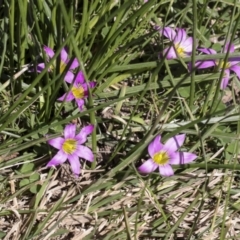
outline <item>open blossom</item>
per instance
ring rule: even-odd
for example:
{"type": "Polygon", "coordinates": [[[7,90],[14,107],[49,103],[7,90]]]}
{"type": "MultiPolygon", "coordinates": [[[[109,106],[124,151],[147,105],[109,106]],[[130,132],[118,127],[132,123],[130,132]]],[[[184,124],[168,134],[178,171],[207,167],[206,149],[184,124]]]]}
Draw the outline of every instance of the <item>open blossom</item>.
{"type": "Polygon", "coordinates": [[[183,143],[185,139],[185,134],[181,134],[179,135],[175,135],[177,136],[171,138],[164,144],[160,143],[161,136],[159,135],[149,144],[148,148],[148,152],[151,158],[142,164],[138,169],[139,173],[147,174],[152,172],[159,168],[159,171],[162,176],[170,176],[174,175],[173,169],[172,169],[171,165],[185,164],[191,162],[197,158],[198,157],[194,154],[189,152],[178,152],[177,149],[182,146],[183,143]]]}
{"type": "Polygon", "coordinates": [[[92,88],[97,84],[94,82],[90,82],[87,84],[85,81],[83,73],[80,70],[76,76],[76,78],[66,82],[73,83],[71,90],[69,91],[71,92],[66,93],[61,97],[57,100],[62,101],[72,101],[74,98],[81,112],[83,110],[84,102],[84,98],[86,98],[87,97],[89,92],[88,89],[88,85],[89,85],[90,88],[92,88]]]}
{"type": "MultiPolygon", "coordinates": [[[[63,73],[68,64],[70,60],[68,56],[68,54],[64,47],[61,51],[60,56],[61,61],[60,62],[60,73],[63,73]]],[[[70,82],[74,79],[74,75],[70,70],[72,70],[78,67],[79,65],[77,58],[75,58],[69,68],[69,72],[68,70],[64,78],[65,81],[70,82]]],[[[45,48],[43,48],[47,56],[47,61],[51,61],[49,60],[54,57],[55,54],[53,50],[50,48],[46,46],[43,47],[45,48]]],[[[37,65],[37,72],[40,72],[44,70],[45,68],[45,63],[41,63],[37,65]]],[[[49,70],[50,72],[53,71],[54,68],[56,68],[56,61],[50,66],[49,70]]]]}
{"type": "MultiPolygon", "coordinates": [[[[226,63],[224,70],[224,75],[222,79],[220,87],[221,89],[225,89],[227,87],[230,77],[230,70],[234,71],[240,80],[240,66],[238,65],[240,62],[239,58],[229,58],[226,63]]],[[[198,69],[202,69],[212,67],[218,67],[219,65],[219,69],[222,70],[224,65],[224,60],[205,60],[203,61],[198,61],[196,62],[196,66],[198,69]]],[[[217,52],[215,50],[206,48],[199,48],[198,50],[206,54],[216,54],[217,52]]],[[[224,48],[224,53],[228,52],[228,48],[229,50],[229,52],[232,53],[234,52],[234,45],[229,43],[228,42],[224,48]]]]}
{"type": "Polygon", "coordinates": [[[185,30],[180,28],[178,28],[175,30],[169,27],[165,27],[159,30],[161,34],[162,34],[171,41],[171,46],[167,47],[163,52],[163,56],[166,56],[166,59],[174,59],[179,57],[183,57],[182,58],[190,56],[192,52],[193,41],[192,37],[188,37],[185,30]]]}
{"type": "Polygon", "coordinates": [[[63,163],[68,159],[70,163],[71,167],[72,170],[75,175],[79,175],[81,170],[81,166],[79,161],[79,157],[89,161],[93,163],[94,157],[93,153],[88,147],[81,145],[87,141],[87,136],[92,133],[94,127],[93,125],[89,125],[85,127],[83,127],[79,134],[76,135],[76,124],[70,124],[65,127],[64,132],[64,137],[58,137],[54,139],[49,140],[48,143],[52,146],[59,150],[57,154],[51,159],[47,165],[47,167],[51,167],[54,166],[54,167],[63,163]]]}

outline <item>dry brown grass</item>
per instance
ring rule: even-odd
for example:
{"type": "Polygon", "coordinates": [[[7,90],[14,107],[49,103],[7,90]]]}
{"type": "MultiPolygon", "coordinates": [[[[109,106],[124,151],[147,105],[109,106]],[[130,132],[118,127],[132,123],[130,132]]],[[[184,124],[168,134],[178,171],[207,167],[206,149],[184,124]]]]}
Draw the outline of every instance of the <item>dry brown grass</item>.
{"type": "MultiPolygon", "coordinates": [[[[46,219],[45,225],[39,235],[32,239],[105,239],[110,236],[114,239],[127,239],[127,231],[133,239],[164,239],[171,229],[176,228],[166,239],[189,239],[190,233],[198,239],[219,240],[224,217],[226,221],[224,225],[225,231],[225,239],[239,239],[240,233],[240,218],[239,211],[233,205],[237,206],[240,193],[237,192],[238,185],[231,183],[233,177],[230,172],[218,170],[206,175],[202,170],[189,171],[170,178],[161,179],[155,175],[148,179],[140,179],[137,175],[133,174],[116,179],[112,178],[104,180],[105,187],[87,193],[88,187],[95,183],[92,180],[101,169],[94,171],[84,171],[79,179],[69,178],[70,174],[68,167],[60,167],[52,176],[46,187],[45,192],[35,210],[33,207],[35,199],[31,194],[15,197],[1,206],[0,230],[7,233],[3,240],[11,239],[16,240],[21,239],[21,234],[27,231],[33,216],[31,209],[36,211],[34,227],[38,227],[46,219]],[[236,193],[230,193],[228,199],[228,191],[229,184],[236,193]],[[56,233],[62,230],[66,233],[53,237],[56,233]],[[50,216],[50,211],[55,208],[50,216]],[[77,196],[76,200],[70,201],[77,196]]],[[[18,182],[11,180],[9,183],[12,195],[14,193],[18,182]]],[[[46,180],[47,174],[41,174],[41,183],[46,180]]]]}

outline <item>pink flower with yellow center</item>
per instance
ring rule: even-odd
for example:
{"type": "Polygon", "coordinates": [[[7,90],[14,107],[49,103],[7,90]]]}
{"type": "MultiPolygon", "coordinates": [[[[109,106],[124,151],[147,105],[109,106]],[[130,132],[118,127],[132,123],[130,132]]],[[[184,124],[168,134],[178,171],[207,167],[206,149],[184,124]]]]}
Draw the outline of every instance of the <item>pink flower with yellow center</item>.
{"type": "Polygon", "coordinates": [[[89,82],[88,84],[86,83],[85,82],[84,76],[82,72],[80,72],[75,76],[77,77],[70,82],[68,83],[72,83],[73,81],[73,85],[69,93],[64,94],[64,95],[57,100],[62,101],[72,101],[74,98],[81,112],[83,110],[84,102],[84,98],[88,97],[88,93],[89,93],[88,89],[88,85],[91,88],[95,87],[96,83],[94,82],[89,82]]]}
{"type": "Polygon", "coordinates": [[[183,143],[185,139],[185,134],[179,134],[181,135],[176,135],[176,136],[169,139],[164,145],[160,142],[161,136],[159,135],[149,144],[148,148],[148,152],[151,158],[142,164],[138,169],[139,172],[143,174],[147,174],[152,172],[159,168],[159,171],[162,176],[170,176],[174,175],[173,169],[172,169],[171,165],[176,165],[189,163],[196,159],[197,155],[194,154],[189,152],[178,152],[177,149],[182,146],[183,143]]]}
{"type": "Polygon", "coordinates": [[[176,30],[173,29],[169,27],[165,27],[159,30],[161,34],[162,34],[171,41],[171,46],[164,49],[163,54],[161,55],[166,56],[166,59],[174,59],[180,57],[185,58],[183,57],[188,57],[191,55],[192,51],[193,41],[192,37],[188,37],[185,30],[180,28],[176,28],[176,30]]]}
{"type": "MultiPolygon", "coordinates": [[[[68,64],[70,60],[68,56],[68,54],[64,47],[61,51],[60,56],[61,61],[60,62],[60,73],[63,73],[68,64]]],[[[79,65],[77,58],[75,58],[69,68],[69,71],[67,71],[65,77],[64,75],[64,79],[66,82],[70,82],[74,79],[74,75],[70,70],[76,69],[79,65]]],[[[54,57],[55,54],[53,50],[50,48],[46,46],[43,46],[44,50],[47,56],[47,61],[54,57]]],[[[37,65],[37,72],[42,72],[45,68],[45,63],[41,63],[37,65]]],[[[56,62],[52,64],[49,69],[50,73],[52,71],[56,68],[56,62]]]]}
{"type": "MultiPolygon", "coordinates": [[[[240,78],[240,67],[239,65],[240,61],[239,57],[231,58],[230,57],[226,63],[224,70],[224,76],[222,79],[220,87],[221,89],[225,89],[227,86],[229,82],[230,78],[230,70],[236,73],[236,74],[239,80],[240,78]]],[[[209,59],[211,60],[197,61],[196,64],[195,64],[198,69],[203,69],[211,67],[215,67],[215,68],[219,67],[220,70],[222,70],[224,65],[224,61],[214,60],[209,59]]],[[[206,54],[217,54],[217,53],[214,49],[206,48],[199,48],[198,50],[206,54]]],[[[229,53],[233,53],[234,51],[234,45],[229,43],[228,42],[224,48],[224,53],[227,53],[229,48],[229,53]]]]}
{"type": "Polygon", "coordinates": [[[64,132],[64,137],[58,137],[54,139],[49,140],[48,143],[52,146],[59,150],[57,154],[51,159],[47,165],[47,167],[55,167],[58,165],[62,164],[68,159],[70,163],[71,167],[72,170],[75,175],[79,175],[81,170],[81,166],[79,161],[79,157],[91,162],[94,160],[94,156],[92,151],[88,148],[88,147],[81,145],[87,141],[87,136],[92,133],[94,127],[93,125],[89,125],[85,127],[83,127],[79,134],[76,135],[76,125],[74,124],[70,124],[65,127],[64,132]]]}

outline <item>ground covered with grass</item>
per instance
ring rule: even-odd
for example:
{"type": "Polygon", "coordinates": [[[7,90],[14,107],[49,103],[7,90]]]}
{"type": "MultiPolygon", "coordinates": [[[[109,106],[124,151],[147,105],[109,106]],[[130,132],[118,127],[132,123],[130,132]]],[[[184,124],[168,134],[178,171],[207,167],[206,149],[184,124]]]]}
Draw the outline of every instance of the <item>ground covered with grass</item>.
{"type": "Polygon", "coordinates": [[[1,1],[0,16],[0,187],[0,239],[39,239],[43,240],[116,239],[210,240],[240,239],[240,218],[239,151],[240,113],[239,104],[240,82],[240,54],[238,49],[240,45],[240,4],[233,0],[214,1],[126,0],[68,0],[22,1],[1,1]]]}

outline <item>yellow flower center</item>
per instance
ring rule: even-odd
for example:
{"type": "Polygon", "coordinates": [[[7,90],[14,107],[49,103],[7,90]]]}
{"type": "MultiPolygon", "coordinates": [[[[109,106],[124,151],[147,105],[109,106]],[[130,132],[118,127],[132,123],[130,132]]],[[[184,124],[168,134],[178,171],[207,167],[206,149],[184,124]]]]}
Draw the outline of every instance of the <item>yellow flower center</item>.
{"type": "MultiPolygon", "coordinates": [[[[60,69],[59,67],[60,73],[64,73],[63,72],[65,69],[67,65],[62,61],[60,63],[60,69]]],[[[56,67],[56,63],[52,64],[50,67],[50,71],[53,71],[56,67]]]]}
{"type": "Polygon", "coordinates": [[[77,141],[74,139],[66,139],[63,144],[62,147],[63,151],[67,154],[73,154],[77,148],[77,141]]]}
{"type": "MultiPolygon", "coordinates": [[[[223,60],[221,61],[216,61],[216,63],[220,68],[221,70],[224,66],[224,61],[223,60]]],[[[228,62],[227,61],[225,68],[225,69],[230,68],[231,64],[228,62]]]]}
{"type": "Polygon", "coordinates": [[[175,44],[175,48],[179,56],[184,57],[186,56],[184,49],[185,48],[182,48],[179,44],[175,44]]]}
{"type": "Polygon", "coordinates": [[[80,99],[84,98],[84,90],[82,86],[77,86],[79,87],[72,87],[72,93],[76,99],[80,99]]]}
{"type": "Polygon", "coordinates": [[[60,73],[62,73],[65,69],[67,65],[62,61],[60,63],[60,73]]]}
{"type": "Polygon", "coordinates": [[[169,157],[167,153],[168,152],[162,151],[157,153],[153,156],[153,158],[154,162],[159,165],[164,165],[168,163],[169,161],[169,157]]]}

